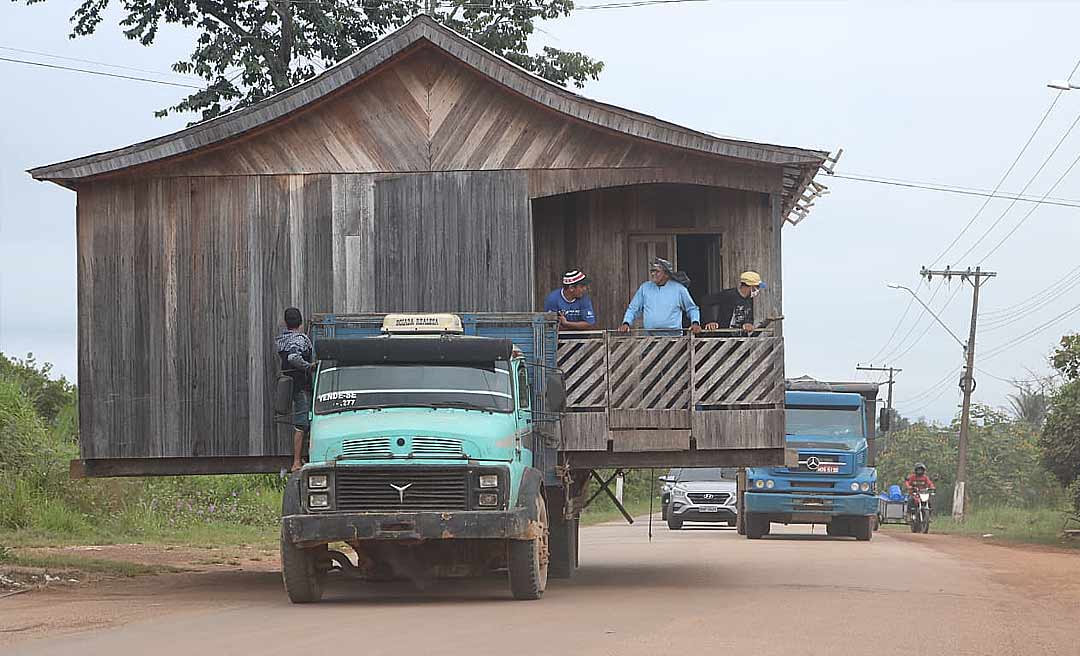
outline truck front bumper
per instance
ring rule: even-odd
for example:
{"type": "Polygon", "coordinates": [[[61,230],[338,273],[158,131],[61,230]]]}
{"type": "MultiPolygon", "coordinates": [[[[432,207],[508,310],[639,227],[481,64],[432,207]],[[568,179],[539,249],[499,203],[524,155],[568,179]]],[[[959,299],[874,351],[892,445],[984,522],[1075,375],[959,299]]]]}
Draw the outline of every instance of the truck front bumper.
{"type": "Polygon", "coordinates": [[[745,512],[766,517],[771,521],[786,523],[826,523],[836,517],[864,516],[875,515],[878,509],[877,498],[870,494],[830,495],[787,493],[746,492],[744,500],[745,512]]]}
{"type": "Polygon", "coordinates": [[[531,520],[526,509],[517,508],[507,511],[461,511],[382,513],[336,513],[332,512],[290,515],[283,517],[283,538],[303,546],[339,541],[376,540],[482,539],[531,539],[540,536],[540,527],[531,520]]]}

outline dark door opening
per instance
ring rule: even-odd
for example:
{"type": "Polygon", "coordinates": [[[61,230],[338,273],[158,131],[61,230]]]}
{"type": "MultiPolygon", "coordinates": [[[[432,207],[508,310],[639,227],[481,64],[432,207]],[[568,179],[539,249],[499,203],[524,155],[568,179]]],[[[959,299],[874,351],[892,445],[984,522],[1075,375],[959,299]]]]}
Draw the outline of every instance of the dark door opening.
{"type": "Polygon", "coordinates": [[[676,253],[677,267],[686,272],[690,279],[690,294],[700,307],[703,324],[716,318],[719,302],[718,294],[724,289],[725,279],[722,252],[722,240],[720,234],[687,234],[676,236],[676,253]]]}

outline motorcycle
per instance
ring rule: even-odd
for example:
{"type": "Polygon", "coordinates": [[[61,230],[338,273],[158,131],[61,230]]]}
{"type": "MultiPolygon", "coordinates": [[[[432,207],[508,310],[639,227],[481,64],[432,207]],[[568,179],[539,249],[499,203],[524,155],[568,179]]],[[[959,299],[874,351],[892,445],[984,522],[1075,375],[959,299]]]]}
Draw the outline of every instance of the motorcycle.
{"type": "Polygon", "coordinates": [[[912,533],[928,533],[931,519],[931,500],[934,494],[933,490],[913,490],[911,494],[911,502],[909,505],[909,511],[908,522],[912,533]]]}

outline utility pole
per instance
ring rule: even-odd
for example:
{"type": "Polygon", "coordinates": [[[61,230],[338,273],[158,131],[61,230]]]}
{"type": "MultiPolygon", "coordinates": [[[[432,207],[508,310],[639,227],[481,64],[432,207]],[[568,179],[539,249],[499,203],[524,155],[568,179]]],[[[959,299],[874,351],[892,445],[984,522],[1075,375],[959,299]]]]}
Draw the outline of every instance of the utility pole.
{"type": "MultiPolygon", "coordinates": [[[[893,410],[893,400],[894,378],[895,374],[903,371],[902,369],[891,367],[876,367],[872,365],[866,366],[857,365],[855,370],[862,371],[888,373],[889,377],[887,382],[888,388],[886,407],[887,422],[882,432],[887,433],[892,432],[893,410]]],[[[876,444],[875,446],[871,464],[876,464],[876,444]]]]}
{"type": "Polygon", "coordinates": [[[973,285],[973,299],[968,342],[965,345],[965,364],[960,384],[963,396],[958,452],[958,460],[956,482],[953,501],[953,518],[958,521],[964,521],[965,501],[967,447],[969,432],[970,410],[971,396],[976,386],[973,374],[979,295],[984,279],[997,276],[995,272],[982,271],[979,266],[974,269],[954,270],[948,267],[943,270],[931,270],[924,267],[920,274],[929,281],[935,276],[943,277],[947,280],[957,277],[973,285]]]}

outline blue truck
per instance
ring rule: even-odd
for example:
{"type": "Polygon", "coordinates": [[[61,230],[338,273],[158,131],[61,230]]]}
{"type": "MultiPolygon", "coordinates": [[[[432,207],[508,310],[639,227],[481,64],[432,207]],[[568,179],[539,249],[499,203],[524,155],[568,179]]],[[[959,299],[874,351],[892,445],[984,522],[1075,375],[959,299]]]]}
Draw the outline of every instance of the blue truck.
{"type": "Polygon", "coordinates": [[[877,385],[864,383],[825,383],[806,378],[787,381],[785,396],[786,456],[783,466],[748,468],[742,493],[741,528],[748,539],[759,539],[769,534],[771,524],[823,524],[829,536],[846,536],[869,542],[876,527],[877,499],[877,476],[873,461],[877,385]]]}

